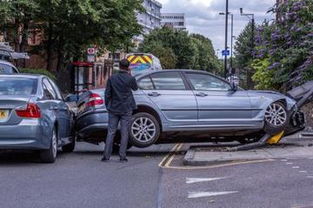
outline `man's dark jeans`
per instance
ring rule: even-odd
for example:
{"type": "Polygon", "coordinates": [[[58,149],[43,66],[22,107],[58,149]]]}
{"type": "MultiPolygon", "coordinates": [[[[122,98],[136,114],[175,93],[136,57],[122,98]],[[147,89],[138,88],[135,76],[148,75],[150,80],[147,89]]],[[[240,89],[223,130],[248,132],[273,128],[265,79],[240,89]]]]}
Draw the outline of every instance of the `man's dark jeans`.
{"type": "Polygon", "coordinates": [[[125,159],[126,157],[126,153],[128,144],[129,136],[129,127],[132,115],[132,111],[124,114],[117,114],[109,113],[109,120],[108,131],[105,145],[104,156],[105,159],[110,159],[112,152],[114,140],[118,126],[119,122],[120,124],[121,139],[120,144],[119,155],[121,159],[125,159]]]}

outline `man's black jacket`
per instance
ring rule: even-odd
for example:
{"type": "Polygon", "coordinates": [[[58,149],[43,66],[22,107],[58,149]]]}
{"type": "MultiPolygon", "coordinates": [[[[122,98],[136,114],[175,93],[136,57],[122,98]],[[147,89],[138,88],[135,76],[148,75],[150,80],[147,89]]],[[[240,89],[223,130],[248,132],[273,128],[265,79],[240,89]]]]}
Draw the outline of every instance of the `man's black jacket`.
{"type": "Polygon", "coordinates": [[[127,71],[121,70],[116,74],[112,75],[109,79],[107,83],[105,94],[105,102],[107,110],[112,113],[117,114],[123,114],[132,111],[137,108],[136,105],[132,92],[133,89],[134,91],[138,90],[138,88],[137,83],[134,77],[131,76],[127,71]]]}

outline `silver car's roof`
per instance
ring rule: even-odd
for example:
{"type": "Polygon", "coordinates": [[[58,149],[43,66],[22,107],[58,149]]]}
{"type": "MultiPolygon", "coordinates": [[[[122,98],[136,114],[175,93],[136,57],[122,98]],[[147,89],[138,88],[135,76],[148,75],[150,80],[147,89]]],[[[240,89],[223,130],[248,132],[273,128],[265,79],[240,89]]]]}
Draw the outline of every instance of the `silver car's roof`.
{"type": "Polygon", "coordinates": [[[185,69],[166,69],[166,70],[150,71],[145,72],[141,74],[138,74],[134,77],[139,78],[140,78],[146,75],[153,74],[153,73],[168,72],[191,72],[202,73],[214,76],[219,78],[225,80],[225,79],[219,76],[209,72],[203,70],[199,70],[185,69]]]}

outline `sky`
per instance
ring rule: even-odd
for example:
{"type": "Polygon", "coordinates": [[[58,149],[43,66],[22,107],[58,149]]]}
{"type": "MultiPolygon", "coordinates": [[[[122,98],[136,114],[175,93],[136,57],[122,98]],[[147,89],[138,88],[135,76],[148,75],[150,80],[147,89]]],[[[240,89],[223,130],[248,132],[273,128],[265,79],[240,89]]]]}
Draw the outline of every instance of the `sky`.
{"type": "MultiPolygon", "coordinates": [[[[185,13],[186,17],[186,22],[187,30],[192,33],[199,33],[211,39],[213,43],[214,47],[216,51],[224,49],[225,45],[225,16],[218,15],[221,12],[225,12],[225,6],[226,0],[157,0],[162,3],[163,7],[161,12],[180,12],[185,13]]],[[[255,15],[256,23],[262,23],[266,19],[270,20],[274,18],[271,14],[267,14],[267,11],[275,4],[276,0],[229,0],[229,11],[234,14],[234,35],[238,36],[242,30],[249,21],[248,17],[241,16],[239,8],[243,8],[244,13],[254,13],[255,15]]],[[[229,33],[230,31],[230,20],[229,22],[229,33]]]]}

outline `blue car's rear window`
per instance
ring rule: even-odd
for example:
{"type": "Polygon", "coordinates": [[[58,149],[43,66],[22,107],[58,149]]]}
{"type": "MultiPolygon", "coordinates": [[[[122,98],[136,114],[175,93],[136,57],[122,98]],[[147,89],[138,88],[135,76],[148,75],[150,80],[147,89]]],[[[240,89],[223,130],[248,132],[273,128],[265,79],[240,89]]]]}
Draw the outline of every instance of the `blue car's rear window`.
{"type": "Polygon", "coordinates": [[[8,95],[17,96],[15,95],[27,96],[31,95],[36,94],[37,90],[37,79],[27,78],[6,77],[0,77],[0,95],[8,95]]]}

